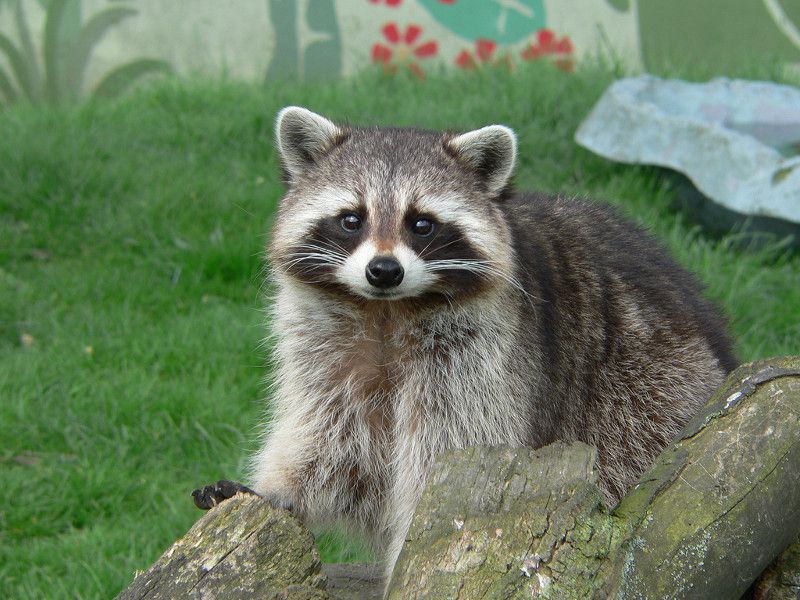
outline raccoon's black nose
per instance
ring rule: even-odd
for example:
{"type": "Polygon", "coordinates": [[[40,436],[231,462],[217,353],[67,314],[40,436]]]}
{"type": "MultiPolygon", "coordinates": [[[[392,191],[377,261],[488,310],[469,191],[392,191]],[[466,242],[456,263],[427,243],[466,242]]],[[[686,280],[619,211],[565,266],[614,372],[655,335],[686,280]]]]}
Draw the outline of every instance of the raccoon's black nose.
{"type": "Polygon", "coordinates": [[[366,278],[371,285],[382,289],[385,289],[398,286],[402,282],[404,274],[404,270],[398,261],[390,257],[375,257],[369,263],[366,268],[366,278]]]}

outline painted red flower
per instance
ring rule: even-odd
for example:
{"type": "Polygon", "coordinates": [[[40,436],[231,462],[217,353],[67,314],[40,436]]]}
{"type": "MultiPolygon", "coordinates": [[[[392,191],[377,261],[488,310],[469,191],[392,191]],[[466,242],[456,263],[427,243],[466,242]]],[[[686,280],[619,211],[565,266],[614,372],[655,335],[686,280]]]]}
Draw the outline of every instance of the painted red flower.
{"type": "Polygon", "coordinates": [[[548,29],[540,29],[536,35],[537,40],[532,42],[522,51],[521,56],[523,60],[528,61],[536,60],[542,58],[551,58],[557,67],[565,71],[570,71],[574,70],[575,62],[573,55],[574,48],[572,43],[568,36],[563,36],[559,40],[552,30],[548,29]]]}
{"type": "Polygon", "coordinates": [[[372,51],[372,62],[382,64],[385,72],[393,74],[397,72],[399,67],[405,66],[418,78],[423,79],[425,74],[415,59],[429,58],[436,55],[438,51],[438,43],[433,40],[417,43],[422,31],[421,27],[412,24],[407,26],[405,31],[401,32],[396,23],[388,23],[381,30],[389,46],[379,43],[374,44],[372,51]]]}
{"type": "Polygon", "coordinates": [[[475,41],[475,49],[474,56],[471,51],[466,49],[461,51],[457,56],[455,60],[457,66],[466,69],[476,69],[479,63],[485,64],[491,59],[496,49],[497,45],[493,40],[485,39],[479,39],[475,41]]]}
{"type": "Polygon", "coordinates": [[[485,39],[478,39],[475,43],[475,48],[474,53],[466,49],[461,51],[456,57],[455,64],[461,68],[465,69],[472,70],[488,65],[501,65],[506,66],[510,71],[513,67],[513,60],[510,55],[506,54],[499,56],[494,55],[498,45],[493,40],[485,39]]]}
{"type": "Polygon", "coordinates": [[[370,3],[375,4],[384,4],[388,7],[397,7],[401,4],[403,0],[369,0],[370,3]]]}

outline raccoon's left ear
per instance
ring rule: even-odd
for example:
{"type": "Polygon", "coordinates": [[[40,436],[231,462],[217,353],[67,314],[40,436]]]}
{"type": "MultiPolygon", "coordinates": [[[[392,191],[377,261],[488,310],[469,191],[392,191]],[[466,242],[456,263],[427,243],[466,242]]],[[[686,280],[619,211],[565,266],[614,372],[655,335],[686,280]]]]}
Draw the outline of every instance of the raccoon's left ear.
{"type": "Polygon", "coordinates": [[[503,125],[491,125],[459,135],[445,142],[446,146],[456,154],[456,156],[477,172],[484,180],[489,192],[494,195],[499,194],[509,182],[515,166],[517,141],[513,130],[503,125]]]}
{"type": "Polygon", "coordinates": [[[299,106],[289,106],[279,112],[276,119],[276,139],[280,160],[286,176],[287,182],[291,182],[323,156],[346,137],[345,131],[329,120],[313,112],[299,106]]]}

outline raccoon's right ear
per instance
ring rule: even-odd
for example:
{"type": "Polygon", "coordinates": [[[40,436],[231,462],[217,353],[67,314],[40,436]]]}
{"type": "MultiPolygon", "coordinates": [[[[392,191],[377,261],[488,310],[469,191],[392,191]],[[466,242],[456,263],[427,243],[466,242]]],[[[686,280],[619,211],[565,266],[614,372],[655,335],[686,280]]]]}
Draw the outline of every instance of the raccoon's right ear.
{"type": "Polygon", "coordinates": [[[280,159],[285,174],[285,178],[289,184],[334,147],[343,141],[346,136],[346,132],[331,121],[313,112],[299,106],[290,106],[282,109],[278,114],[276,121],[276,141],[280,159]]]}

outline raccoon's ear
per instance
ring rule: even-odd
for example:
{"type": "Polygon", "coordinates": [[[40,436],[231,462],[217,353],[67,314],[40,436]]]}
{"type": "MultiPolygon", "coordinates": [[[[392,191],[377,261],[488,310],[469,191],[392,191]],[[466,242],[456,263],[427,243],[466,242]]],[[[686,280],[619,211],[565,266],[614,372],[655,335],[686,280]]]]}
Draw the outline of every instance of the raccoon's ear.
{"type": "Polygon", "coordinates": [[[346,135],[345,131],[329,120],[313,112],[301,107],[290,106],[282,109],[278,114],[276,120],[276,139],[280,160],[288,183],[292,181],[343,140],[346,135]]]}
{"type": "Polygon", "coordinates": [[[517,141],[514,131],[506,126],[498,125],[491,125],[459,135],[445,142],[449,149],[455,153],[457,157],[478,173],[484,180],[490,193],[497,194],[503,190],[509,182],[515,166],[517,141]]]}

